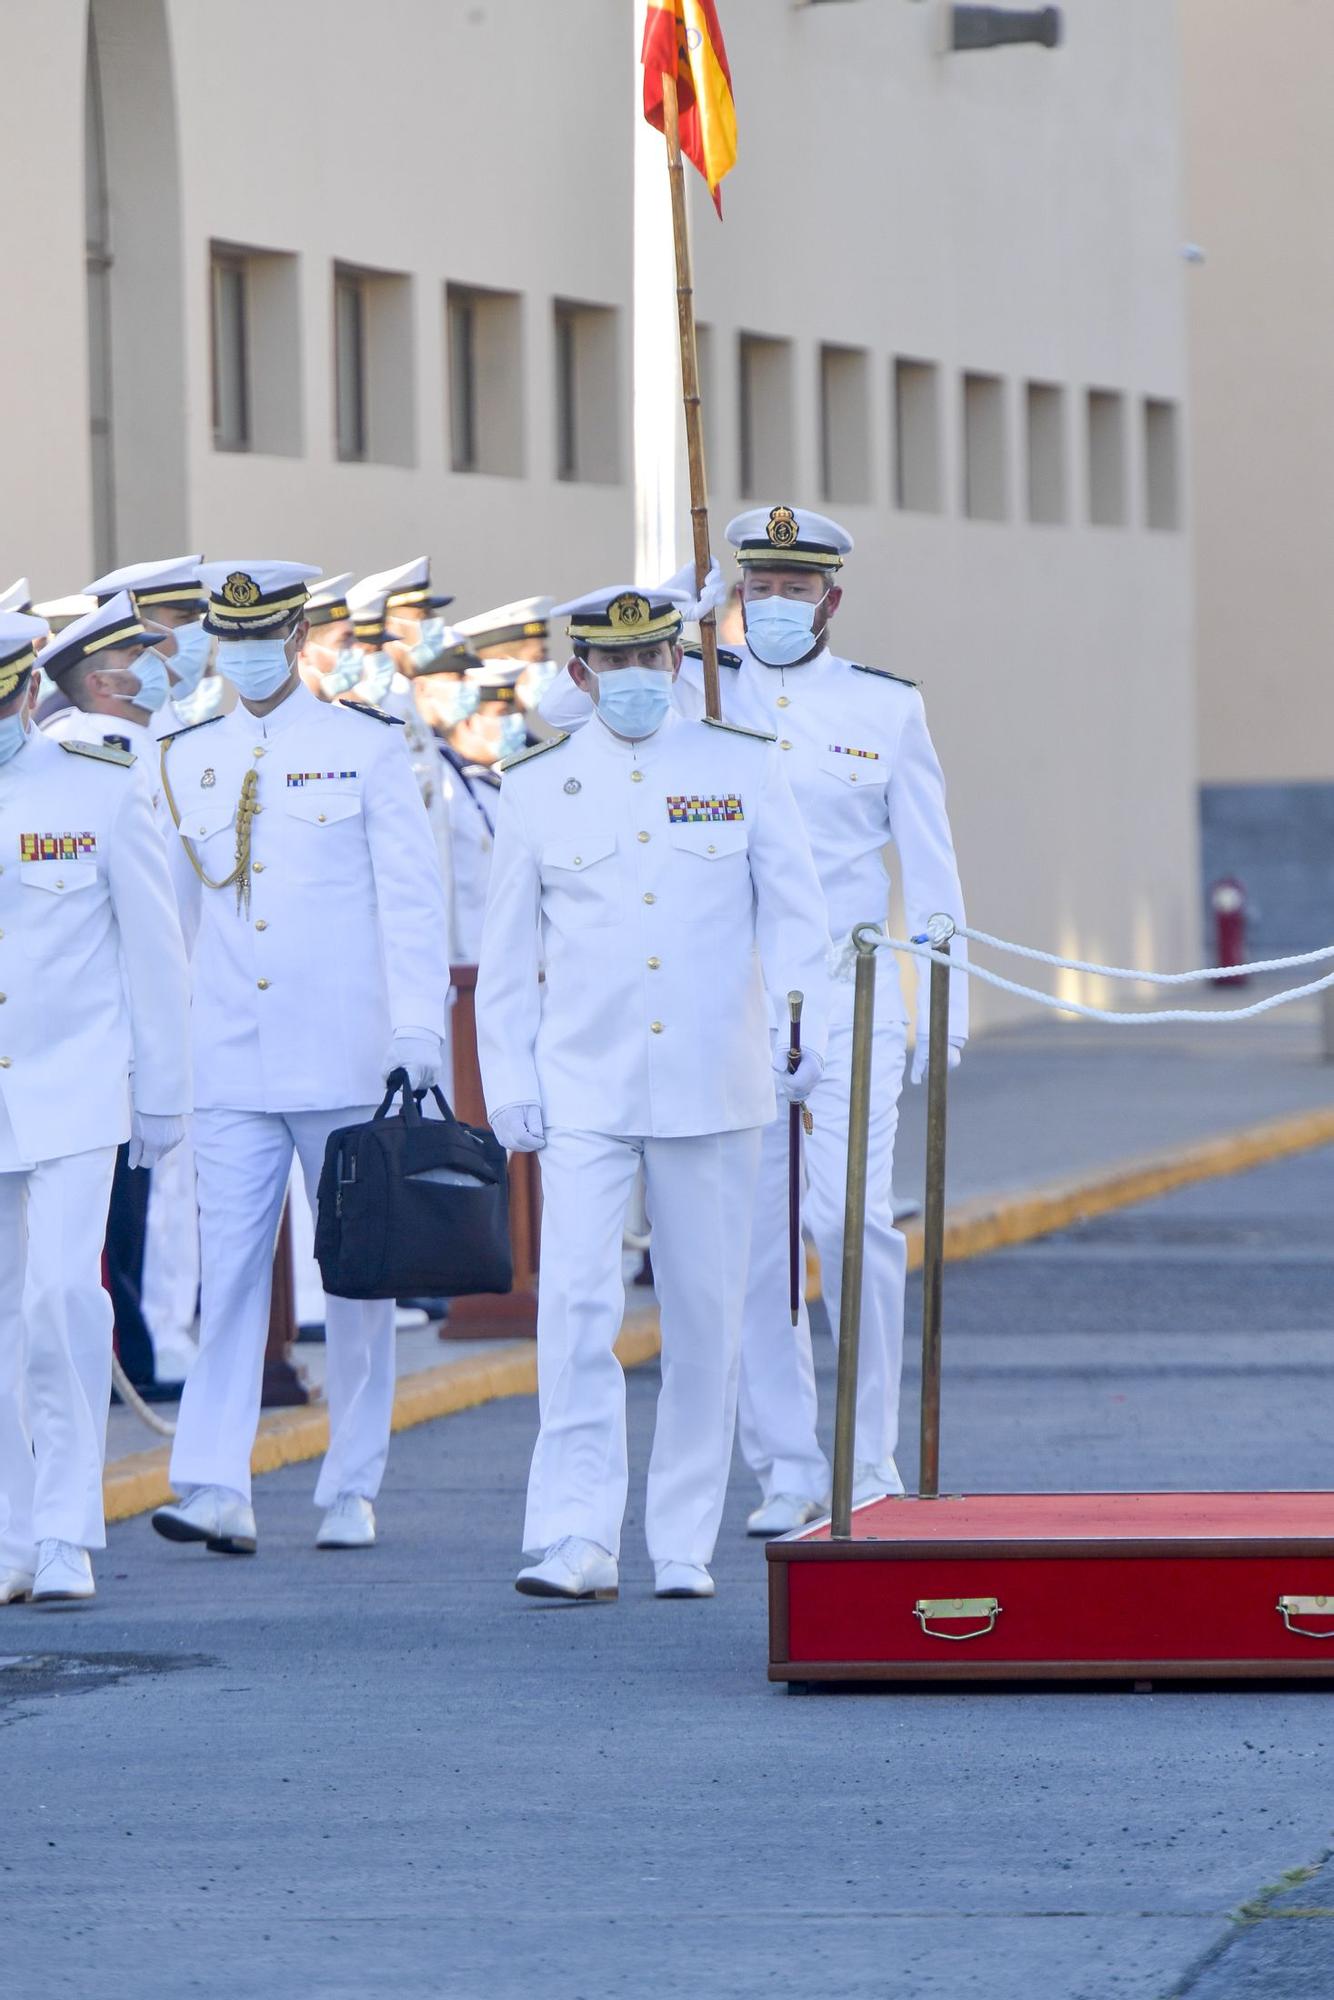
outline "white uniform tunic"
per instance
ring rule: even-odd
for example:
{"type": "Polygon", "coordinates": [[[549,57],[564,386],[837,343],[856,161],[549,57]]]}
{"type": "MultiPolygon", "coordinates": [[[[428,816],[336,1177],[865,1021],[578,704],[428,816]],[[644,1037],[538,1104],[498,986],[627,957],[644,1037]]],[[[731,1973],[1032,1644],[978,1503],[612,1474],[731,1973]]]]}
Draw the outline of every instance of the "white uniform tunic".
{"type": "Polygon", "coordinates": [[[133,769],[66,750],[34,731],[19,754],[0,767],[0,1293],[6,1303],[0,1329],[0,1566],[31,1568],[34,1542],[51,1536],[87,1547],[102,1547],[101,1461],[110,1386],[111,1307],[101,1284],[100,1261],[116,1147],[130,1135],[131,1109],[180,1118],[190,1106],[185,960],[163,852],[146,789],[133,769]]]}
{"type": "Polygon", "coordinates": [[[471,764],[439,745],[440,779],[449,812],[454,874],[454,956],[457,963],[476,965],[479,956],[499,803],[499,784],[485,768],[471,764]]]}
{"type": "Polygon", "coordinates": [[[595,722],[570,741],[533,755],[504,776],[478,984],[479,1051],[488,1107],[539,1102],[549,1136],[541,1158],[544,1200],[538,1330],[540,1432],[530,1475],[524,1547],[541,1551],[569,1533],[618,1552],[627,1481],[623,1375],[612,1348],[624,1308],[620,1232],[637,1170],[644,1169],[662,1310],[663,1378],[644,1520],[652,1559],[708,1563],[726,1490],[735,1415],[737,1350],[760,1127],[774,1116],[769,1015],[793,987],[804,991],[812,1046],[824,1040],[826,933],[817,878],[775,747],[751,735],[671,716],[654,736],[631,745],[595,722]]]}
{"type": "MultiPolygon", "coordinates": [[[[247,772],[257,773],[249,906],[233,887],[204,888],[179,842],[173,866],[193,945],[193,1031],[200,1085],[195,1123],[202,1257],[200,1356],[185,1386],[170,1472],[178,1493],[214,1483],[248,1496],[268,1320],[272,1249],[295,1152],[313,1205],[328,1132],[368,1118],[383,1094],[384,1059],[395,1030],[427,1030],[443,1037],[449,984],[446,901],[427,814],[398,726],[354,705],[326,705],[300,685],[275,710],[258,717],[241,704],[228,716],[186,732],[163,746],[164,787],[200,865],[214,883],[234,867],[237,809],[247,772]]],[[[393,1301],[326,1300],[330,1442],[314,1498],[323,1507],[343,1493],[375,1495],[387,1454],[394,1384],[393,1301]]]]}
{"type": "Polygon", "coordinates": [[[398,727],[353,704],[323,704],[300,685],[273,713],[256,717],[244,706],[168,740],[161,765],[182,833],[210,880],[224,880],[234,865],[237,809],[246,772],[257,772],[259,811],[251,826],[252,878],[248,908],[233,889],[203,889],[182,846],[174,852],[173,869],[194,950],[193,1030],[197,1055],[197,1106],[282,1111],[365,1104],[382,1095],[381,1060],[393,1029],[413,1027],[445,1034],[447,912],[425,810],[398,727]]]}

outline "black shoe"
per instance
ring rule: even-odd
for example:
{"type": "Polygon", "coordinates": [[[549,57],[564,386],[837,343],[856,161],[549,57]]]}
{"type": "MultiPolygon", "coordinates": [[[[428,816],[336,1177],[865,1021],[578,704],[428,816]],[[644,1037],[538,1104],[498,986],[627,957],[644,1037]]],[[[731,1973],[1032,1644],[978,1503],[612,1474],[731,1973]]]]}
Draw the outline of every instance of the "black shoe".
{"type": "Polygon", "coordinates": [[[326,1339],[325,1327],[322,1322],[308,1322],[299,1325],[296,1338],[298,1343],[305,1344],[324,1344],[326,1339]]]}
{"type": "Polygon", "coordinates": [[[413,1297],[397,1299],[396,1304],[402,1310],[424,1311],[431,1321],[444,1321],[448,1319],[450,1300],[438,1297],[413,1297]]]}

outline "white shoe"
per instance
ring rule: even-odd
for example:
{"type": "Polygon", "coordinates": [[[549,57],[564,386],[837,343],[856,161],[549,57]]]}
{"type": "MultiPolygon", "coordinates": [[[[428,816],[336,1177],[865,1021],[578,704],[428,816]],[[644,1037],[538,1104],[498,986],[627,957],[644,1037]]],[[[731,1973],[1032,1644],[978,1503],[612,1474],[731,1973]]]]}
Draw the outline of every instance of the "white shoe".
{"type": "Polygon", "coordinates": [[[326,1512],[316,1537],[316,1547],[323,1549],[352,1549],[374,1546],[376,1539],[376,1525],[374,1511],[370,1500],[358,1494],[346,1493],[339,1496],[326,1512]]]}
{"type": "Polygon", "coordinates": [[[880,1498],[904,1496],[905,1488],[894,1461],[892,1457],[880,1465],[869,1462],[856,1462],[854,1466],[852,1504],[858,1506],[880,1498]]]}
{"type": "Polygon", "coordinates": [[[0,1606],[27,1601],[32,1591],[34,1580],[34,1573],[18,1568],[0,1571],[0,1606]]]}
{"type": "Polygon", "coordinates": [[[198,1357],[198,1347],[187,1338],[154,1342],[154,1373],[156,1382],[170,1384],[186,1381],[198,1357]]]}
{"type": "Polygon", "coordinates": [[[30,1598],[34,1605],[55,1605],[85,1601],[95,1597],[95,1585],[88,1551],[78,1545],[54,1539],[45,1539],[38,1543],[37,1566],[30,1598]]]}
{"type": "Polygon", "coordinates": [[[541,1562],[522,1569],[516,1578],[515,1589],[522,1594],[575,1601],[583,1600],[612,1601],[618,1598],[618,1568],[615,1558],[602,1546],[580,1537],[566,1536],[550,1548],[541,1562]]]}
{"type": "Polygon", "coordinates": [[[747,1519],[747,1534],[752,1537],[772,1538],[789,1533],[820,1517],[826,1511],[820,1502],[789,1494],[776,1494],[750,1513],[747,1519]]]}
{"type": "Polygon", "coordinates": [[[152,1525],[157,1533],[172,1541],[185,1542],[203,1541],[209,1550],[229,1554],[252,1554],[256,1552],[257,1538],[253,1508],[240,1494],[220,1486],[207,1486],[199,1489],[183,1502],[158,1508],[152,1516],[152,1525]]]}
{"type": "Polygon", "coordinates": [[[715,1583],[709,1571],[704,1565],[673,1561],[655,1562],[655,1596],[660,1599],[706,1599],[715,1596],[715,1583]]]}

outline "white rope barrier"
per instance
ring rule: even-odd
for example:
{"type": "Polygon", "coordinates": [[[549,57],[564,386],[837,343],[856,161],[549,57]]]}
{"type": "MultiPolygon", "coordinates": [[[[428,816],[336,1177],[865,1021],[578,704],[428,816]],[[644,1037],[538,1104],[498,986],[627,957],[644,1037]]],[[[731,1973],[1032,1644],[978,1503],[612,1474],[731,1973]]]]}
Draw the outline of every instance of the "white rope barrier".
{"type": "MultiPolygon", "coordinates": [[[[1272,995],[1237,1009],[1175,1009],[1133,1012],[1118,1012],[1055,996],[1007,979],[972,962],[932,949],[926,942],[896,939],[882,933],[877,939],[875,949],[890,949],[951,968],[952,972],[977,979],[999,990],[1051,1009],[1110,1025],[1135,1026],[1175,1023],[1232,1022],[1258,1017],[1279,1007],[1334,987],[1334,971],[1313,982],[1272,995]]],[[[1002,946],[1062,968],[1091,971],[1108,971],[1023,948],[1002,946]]],[[[1150,977],[1135,970],[1126,970],[1107,974],[1137,981],[1150,977]]],[[[987,935],[960,928],[958,935],[991,944],[987,935]]],[[[1252,967],[1228,968],[1234,977],[1252,971],[1252,967]]],[[[1186,975],[1196,981],[1210,977],[1206,972],[1186,975]]],[[[1314,955],[1323,958],[1334,956],[1333,950],[1314,955]]]]}
{"type": "Polygon", "coordinates": [[[1116,967],[1066,958],[999,938],[979,930],[963,925],[957,927],[956,935],[1006,954],[1087,974],[1138,983],[1165,986],[1236,979],[1245,975],[1276,972],[1334,959],[1334,945],[1306,953],[1230,967],[1213,967],[1178,973],[1157,973],[1131,968],[1116,967]]]}
{"type": "Polygon", "coordinates": [[[125,1406],[150,1429],[165,1438],[173,1438],[176,1433],[176,1422],[160,1417],[141,1397],[130,1382],[118,1357],[112,1352],[112,1379],[115,1388],[125,1406]]]}

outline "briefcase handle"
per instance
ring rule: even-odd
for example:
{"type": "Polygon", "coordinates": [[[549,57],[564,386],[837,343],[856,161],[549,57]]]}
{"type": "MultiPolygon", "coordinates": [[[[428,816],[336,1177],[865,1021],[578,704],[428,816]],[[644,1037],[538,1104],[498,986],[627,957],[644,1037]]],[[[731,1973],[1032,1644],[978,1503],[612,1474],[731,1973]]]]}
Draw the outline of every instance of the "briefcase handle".
{"type": "MultiPolygon", "coordinates": [[[[396,1096],[401,1099],[401,1114],[405,1123],[415,1125],[422,1123],[421,1104],[428,1091],[424,1089],[415,1093],[410,1089],[408,1071],[401,1067],[392,1071],[386,1080],[386,1094],[379,1108],[374,1115],[374,1122],[385,1119],[396,1096]]],[[[430,1091],[446,1124],[456,1126],[459,1122],[438,1086],[433,1086],[430,1091]]]]}

